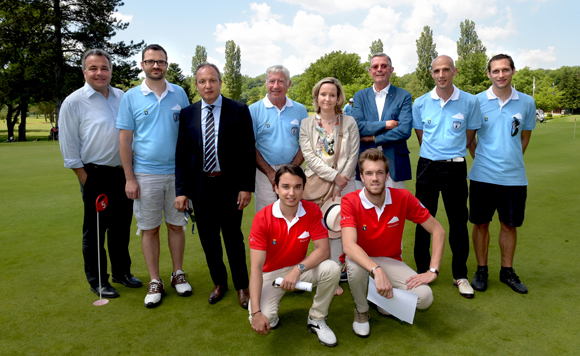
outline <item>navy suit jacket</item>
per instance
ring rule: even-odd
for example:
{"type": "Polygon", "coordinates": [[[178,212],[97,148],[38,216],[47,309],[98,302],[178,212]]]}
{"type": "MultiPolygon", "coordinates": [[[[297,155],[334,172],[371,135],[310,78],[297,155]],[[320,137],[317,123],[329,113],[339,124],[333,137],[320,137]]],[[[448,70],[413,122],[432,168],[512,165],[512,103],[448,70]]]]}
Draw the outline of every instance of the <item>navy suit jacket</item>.
{"type": "MultiPolygon", "coordinates": [[[[368,88],[358,91],[354,96],[354,104],[353,115],[358,125],[360,136],[375,136],[375,142],[360,142],[360,153],[369,148],[381,146],[385,155],[389,161],[389,172],[393,181],[404,181],[412,178],[408,147],[406,142],[411,135],[412,125],[412,97],[408,91],[391,85],[385,100],[381,122],[379,119],[373,87],[368,88]],[[398,126],[391,130],[385,130],[385,120],[398,120],[398,126]]],[[[359,178],[359,172],[357,166],[357,178],[359,178]]]]}
{"type": "MultiPolygon", "coordinates": [[[[224,183],[223,189],[237,195],[241,191],[254,192],[256,163],[255,143],[251,116],[248,108],[245,104],[223,97],[219,126],[217,154],[224,183]]],[[[175,175],[177,196],[183,195],[193,199],[199,197],[202,189],[203,163],[204,157],[202,131],[201,127],[202,117],[201,108],[202,104],[201,100],[181,110],[177,145],[176,150],[176,166],[175,175]]]]}

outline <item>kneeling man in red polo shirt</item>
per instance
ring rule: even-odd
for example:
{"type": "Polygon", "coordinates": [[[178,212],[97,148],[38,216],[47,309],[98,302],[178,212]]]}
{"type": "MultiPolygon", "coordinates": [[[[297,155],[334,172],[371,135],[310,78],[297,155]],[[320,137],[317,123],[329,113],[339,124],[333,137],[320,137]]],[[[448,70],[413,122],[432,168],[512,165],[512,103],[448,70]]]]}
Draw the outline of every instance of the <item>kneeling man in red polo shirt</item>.
{"type": "MultiPolygon", "coordinates": [[[[385,183],[388,177],[389,167],[388,161],[381,151],[374,147],[363,152],[358,161],[364,188],[348,194],[342,198],[341,211],[341,223],[349,286],[355,303],[355,312],[353,331],[357,336],[368,337],[370,333],[368,306],[366,295],[369,273],[373,275],[378,293],[389,299],[393,297],[393,287],[418,293],[417,309],[426,309],[432,304],[433,294],[428,284],[437,278],[444,247],[445,232],[442,227],[410,192],[404,189],[386,188],[385,183]],[[405,220],[409,220],[419,224],[433,236],[432,256],[429,270],[419,275],[401,260],[402,247],[401,243],[405,220]]],[[[379,308],[380,314],[389,315],[386,311],[379,308]]]]}
{"type": "Polygon", "coordinates": [[[276,192],[279,197],[277,201],[258,212],[254,218],[249,239],[251,264],[249,317],[252,327],[257,333],[265,335],[271,329],[275,329],[280,323],[278,315],[280,301],[285,292],[294,290],[297,282],[309,282],[317,286],[312,307],[310,308],[307,325],[309,331],[318,335],[318,339],[324,346],[337,346],[337,340],[333,332],[326,323],[329,307],[340,278],[340,269],[336,263],[328,259],[330,255],[328,232],[322,224],[322,214],[317,204],[301,200],[306,180],[306,176],[301,168],[291,163],[279,168],[275,176],[276,192]],[[315,249],[307,258],[307,252],[310,239],[314,243],[315,249]],[[273,282],[280,277],[284,278],[279,287],[274,287],[273,282]]]}

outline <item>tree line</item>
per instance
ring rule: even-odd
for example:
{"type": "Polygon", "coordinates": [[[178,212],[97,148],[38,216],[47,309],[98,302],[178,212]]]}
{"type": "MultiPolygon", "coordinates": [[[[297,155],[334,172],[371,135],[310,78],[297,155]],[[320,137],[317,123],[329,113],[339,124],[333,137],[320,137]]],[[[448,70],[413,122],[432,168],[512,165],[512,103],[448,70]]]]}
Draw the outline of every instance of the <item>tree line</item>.
{"type": "MultiPolygon", "coordinates": [[[[140,83],[137,63],[128,59],[146,47],[145,41],[127,43],[110,41],[117,32],[125,29],[130,25],[115,18],[114,14],[123,4],[121,0],[0,0],[0,109],[4,109],[9,138],[14,135],[14,126],[18,124],[18,140],[26,141],[26,114],[32,104],[40,112],[57,121],[61,104],[65,97],[83,85],[84,80],[81,70],[81,53],[90,48],[101,48],[112,54],[114,70],[111,85],[126,90],[140,83]]],[[[344,87],[347,98],[353,97],[357,91],[372,86],[372,80],[367,72],[370,58],[374,53],[383,52],[383,42],[379,38],[371,43],[368,58],[363,62],[358,54],[336,51],[324,55],[314,62],[302,73],[291,78],[293,84],[288,92],[289,97],[313,110],[311,89],[319,79],[330,76],[339,79],[344,87]]],[[[513,79],[516,89],[535,97],[537,107],[546,111],[563,108],[573,113],[580,108],[580,66],[552,70],[523,68],[517,71],[513,79]]],[[[461,89],[474,94],[485,90],[492,84],[486,74],[487,61],[486,49],[478,37],[474,21],[466,20],[460,24],[461,35],[457,43],[458,58],[455,64],[459,71],[453,82],[461,89]]],[[[222,92],[230,98],[249,104],[260,100],[266,95],[265,74],[253,77],[241,74],[241,48],[231,40],[226,42],[222,92]]],[[[415,71],[400,77],[393,73],[390,83],[409,91],[415,99],[431,90],[435,85],[430,73],[431,62],[438,54],[431,29],[426,25],[416,43],[418,62],[415,71]]],[[[170,63],[166,79],[183,87],[192,103],[200,99],[193,76],[185,76],[177,63],[170,63]]],[[[191,73],[195,72],[196,66],[208,60],[205,47],[197,45],[192,61],[191,73]]]]}

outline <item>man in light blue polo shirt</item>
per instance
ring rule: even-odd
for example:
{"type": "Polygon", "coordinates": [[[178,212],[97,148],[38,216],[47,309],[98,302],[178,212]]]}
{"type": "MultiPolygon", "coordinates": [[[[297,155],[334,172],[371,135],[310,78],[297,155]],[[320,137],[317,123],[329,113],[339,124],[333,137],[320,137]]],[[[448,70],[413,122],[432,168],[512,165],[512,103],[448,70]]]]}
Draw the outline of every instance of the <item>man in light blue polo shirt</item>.
{"type": "Polygon", "coordinates": [[[252,104],[249,108],[252,117],[254,133],[256,142],[256,157],[257,165],[254,196],[256,213],[278,199],[275,190],[275,174],[280,165],[291,163],[300,166],[304,160],[300,149],[299,142],[300,123],[304,118],[308,117],[308,113],[304,105],[290,100],[286,95],[291,83],[289,71],[283,66],[275,65],[266,70],[266,85],[268,93],[262,100],[252,104]]]}
{"type": "MultiPolygon", "coordinates": [[[[458,287],[460,295],[470,299],[475,295],[467,277],[467,261],[469,253],[469,236],[467,226],[468,215],[467,202],[468,197],[466,154],[477,129],[481,126],[479,102],[475,96],[460,90],[453,83],[453,78],[458,73],[450,56],[442,55],[433,60],[431,74],[436,84],[433,90],[417,99],[413,106],[413,125],[420,145],[419,160],[417,167],[416,196],[434,217],[437,213],[439,194],[441,193],[449,223],[449,243],[453,254],[452,265],[454,285],[458,287]]],[[[430,252],[431,239],[429,233],[418,224],[416,228],[414,254],[418,273],[424,273],[429,269],[431,257],[430,252]]]]}
{"type": "Polygon", "coordinates": [[[351,116],[353,115],[353,107],[354,99],[352,98],[350,98],[348,102],[344,107],[343,110],[343,114],[351,116]]]}
{"type": "Polygon", "coordinates": [[[499,237],[501,256],[500,281],[511,287],[515,292],[523,294],[528,292],[527,288],[520,280],[513,268],[513,261],[517,238],[517,228],[523,224],[528,183],[526,175],[523,157],[536,123],[535,115],[536,111],[534,98],[513,89],[511,83],[515,68],[512,58],[504,53],[491,58],[488,64],[487,76],[492,80],[492,85],[488,90],[477,95],[481,107],[482,127],[478,130],[474,161],[468,177],[470,181],[470,221],[474,224],[472,237],[478,265],[472,284],[473,288],[479,291],[487,290],[488,269],[489,225],[497,209],[501,227],[499,237]]]}
{"type": "Polygon", "coordinates": [[[159,266],[159,256],[160,252],[159,231],[163,215],[168,229],[169,246],[173,263],[173,272],[171,276],[171,283],[179,296],[189,296],[193,291],[182,268],[185,240],[183,226],[187,224],[182,215],[174,206],[175,194],[175,155],[179,124],[179,116],[181,109],[188,106],[189,102],[185,91],[179,86],[171,84],[165,80],[168,65],[166,52],[160,45],[150,45],[143,50],[141,66],[145,73],[146,78],[141,85],[127,91],[121,102],[116,127],[120,129],[120,152],[127,182],[125,191],[129,199],[134,199],[134,212],[138,228],[142,230],[142,248],[151,280],[144,305],[149,308],[159,305],[164,294],[164,285],[160,277],[159,266]]]}

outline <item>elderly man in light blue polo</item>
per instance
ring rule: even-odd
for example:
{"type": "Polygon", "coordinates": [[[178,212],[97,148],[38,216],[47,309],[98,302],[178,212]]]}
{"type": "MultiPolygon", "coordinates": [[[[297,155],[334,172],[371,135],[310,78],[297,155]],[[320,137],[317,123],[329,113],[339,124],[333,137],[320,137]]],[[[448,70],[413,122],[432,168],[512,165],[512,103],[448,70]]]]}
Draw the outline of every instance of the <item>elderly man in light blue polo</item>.
{"type": "Polygon", "coordinates": [[[266,85],[268,93],[263,99],[253,104],[249,108],[252,117],[256,146],[256,156],[257,166],[254,199],[256,213],[278,199],[275,190],[275,174],[280,165],[291,163],[300,166],[304,160],[300,149],[299,142],[300,122],[309,115],[305,106],[289,99],[286,95],[291,83],[289,71],[283,66],[275,65],[266,70],[266,85]]]}
{"type": "MultiPolygon", "coordinates": [[[[474,297],[474,292],[467,278],[467,261],[469,253],[469,236],[467,226],[468,214],[467,201],[468,197],[466,156],[468,147],[473,140],[476,130],[481,127],[480,109],[478,99],[473,95],[460,90],[453,84],[453,78],[458,73],[450,56],[442,55],[433,60],[431,73],[436,85],[433,90],[417,99],[413,106],[413,124],[420,146],[419,159],[416,178],[416,197],[429,211],[432,216],[436,216],[439,198],[441,192],[449,224],[449,243],[453,254],[452,271],[454,282],[463,297],[470,298],[474,297]]],[[[418,273],[426,272],[429,268],[431,259],[430,251],[431,236],[421,225],[416,226],[414,254],[418,273]]]]}

